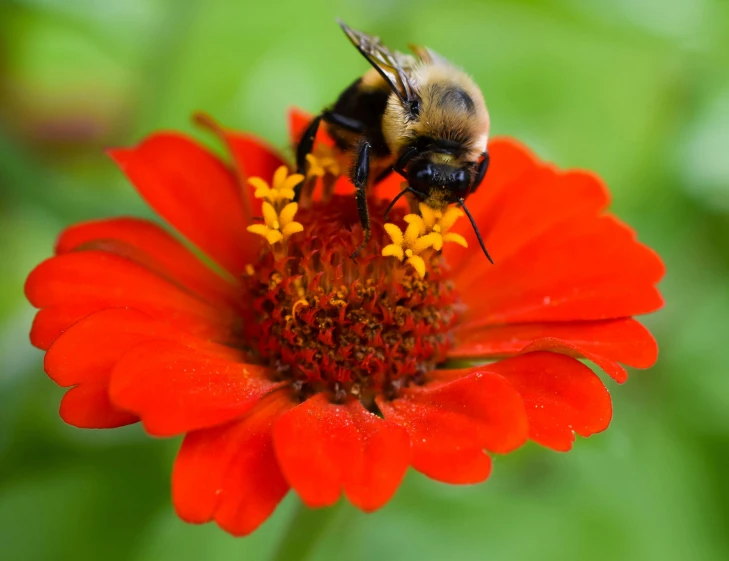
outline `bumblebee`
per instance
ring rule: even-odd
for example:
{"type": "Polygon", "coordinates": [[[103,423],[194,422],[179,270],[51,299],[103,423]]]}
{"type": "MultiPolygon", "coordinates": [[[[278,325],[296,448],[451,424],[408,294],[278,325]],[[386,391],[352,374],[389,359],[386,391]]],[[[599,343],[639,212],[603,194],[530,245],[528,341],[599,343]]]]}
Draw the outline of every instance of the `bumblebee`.
{"type": "MultiPolygon", "coordinates": [[[[366,195],[367,188],[394,171],[406,179],[407,185],[390,204],[388,210],[406,193],[412,194],[411,203],[421,201],[436,209],[443,209],[451,203],[460,205],[470,220],[484,254],[492,262],[472,217],[465,204],[466,197],[477,189],[485,176],[489,163],[487,145],[490,120],[482,93],[470,77],[432,50],[421,46],[409,46],[414,55],[389,50],[376,37],[354,30],[338,20],[339,25],[360,53],[374,67],[345,89],[335,103],[312,120],[296,147],[297,172],[305,174],[308,154],[312,151],[315,137],[322,122],[339,150],[351,157],[350,180],[354,183],[359,217],[364,233],[364,241],[353,255],[354,259],[370,239],[370,221],[366,195]]],[[[296,201],[301,195],[302,183],[296,189],[296,201]]]]}

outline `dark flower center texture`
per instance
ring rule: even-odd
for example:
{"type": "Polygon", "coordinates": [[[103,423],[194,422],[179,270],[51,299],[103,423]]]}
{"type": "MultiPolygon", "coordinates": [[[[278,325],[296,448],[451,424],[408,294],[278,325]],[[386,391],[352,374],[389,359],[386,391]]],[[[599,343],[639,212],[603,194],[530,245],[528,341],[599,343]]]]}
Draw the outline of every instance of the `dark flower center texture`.
{"type": "MultiPolygon", "coordinates": [[[[377,393],[394,398],[400,388],[420,381],[423,374],[445,360],[449,344],[449,332],[456,320],[454,305],[456,297],[440,254],[431,250],[424,255],[427,273],[423,278],[412,268],[391,257],[381,256],[382,247],[392,242],[383,228],[386,201],[370,199],[371,240],[355,261],[349,257],[359,246],[363,239],[353,196],[335,196],[326,202],[315,202],[308,208],[301,208],[295,217],[305,230],[290,237],[284,245],[266,245],[244,282],[252,308],[243,332],[248,345],[256,352],[261,362],[271,367],[277,378],[291,381],[303,399],[314,392],[328,391],[336,402],[353,395],[370,404],[377,393]]],[[[402,223],[404,212],[396,209],[389,214],[388,222],[402,223]]]]}

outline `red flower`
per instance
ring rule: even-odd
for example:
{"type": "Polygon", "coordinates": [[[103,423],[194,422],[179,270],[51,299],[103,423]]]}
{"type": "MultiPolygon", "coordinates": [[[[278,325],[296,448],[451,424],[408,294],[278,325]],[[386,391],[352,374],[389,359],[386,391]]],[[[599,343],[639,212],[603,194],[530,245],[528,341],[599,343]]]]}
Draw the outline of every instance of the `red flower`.
{"type": "MultiPolygon", "coordinates": [[[[490,142],[492,165],[484,184],[468,202],[497,265],[487,263],[466,220],[455,224],[449,232],[464,237],[470,248],[447,243],[441,253],[396,239],[398,228],[383,225],[383,208],[401,186],[392,177],[372,194],[373,239],[356,263],[347,258],[362,240],[352,196],[336,194],[351,187],[345,178],[329,182],[330,197],[285,210],[286,199],[253,180],[272,202],[266,211],[244,180],[258,176],[270,184],[283,159],[259,140],[206,122],[225,142],[233,160],[233,170],[195,142],[176,132],[155,134],[134,148],[111,151],[111,156],[150,205],[213,263],[209,266],[181,242],[154,223],[132,217],[78,224],[61,234],[54,257],[40,264],[27,279],[26,295],[39,310],[31,332],[32,343],[46,351],[45,369],[54,382],[71,388],[62,399],[60,414],[67,423],[84,428],[111,428],[141,420],[150,435],[186,435],[173,472],[173,500],[180,517],[192,523],[214,520],[231,534],[248,534],[268,517],[291,486],[312,507],[332,505],[343,491],[352,503],[367,512],[379,508],[393,495],[409,465],[440,482],[473,483],[488,478],[492,453],[507,453],[530,439],[556,450],[569,450],[576,434],[587,436],[606,429],[612,415],[609,394],[596,375],[575,358],[590,359],[620,383],[627,379],[623,364],[644,368],[653,364],[658,350],[649,332],[630,316],[656,311],[663,301],[655,286],[664,273],[656,253],[636,241],[633,231],[605,211],[609,194],[595,175],[579,171],[563,171],[541,162],[520,144],[504,138],[490,142]],[[448,359],[497,360],[468,368],[448,368],[448,359]],[[422,261],[423,273],[401,262],[408,250],[422,261]]],[[[392,212],[393,223],[403,223],[404,209],[392,212]]],[[[294,114],[295,131],[306,119],[294,114]]]]}

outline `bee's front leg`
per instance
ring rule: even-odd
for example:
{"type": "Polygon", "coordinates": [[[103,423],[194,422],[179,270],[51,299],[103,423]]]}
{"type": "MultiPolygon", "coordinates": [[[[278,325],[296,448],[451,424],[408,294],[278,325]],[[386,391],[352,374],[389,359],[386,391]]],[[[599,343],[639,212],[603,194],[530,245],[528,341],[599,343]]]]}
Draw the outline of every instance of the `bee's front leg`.
{"type": "Polygon", "coordinates": [[[413,158],[418,152],[418,148],[414,146],[410,146],[404,150],[395,163],[391,169],[406,179],[407,179],[406,169],[405,169],[407,165],[413,158]]]}
{"type": "Polygon", "coordinates": [[[367,244],[369,242],[371,233],[369,213],[366,196],[366,189],[368,184],[370,169],[370,158],[371,144],[365,139],[360,144],[357,150],[357,160],[355,165],[352,170],[351,178],[356,190],[355,194],[360,222],[362,226],[364,234],[364,238],[363,242],[351,256],[353,260],[367,244]]]}

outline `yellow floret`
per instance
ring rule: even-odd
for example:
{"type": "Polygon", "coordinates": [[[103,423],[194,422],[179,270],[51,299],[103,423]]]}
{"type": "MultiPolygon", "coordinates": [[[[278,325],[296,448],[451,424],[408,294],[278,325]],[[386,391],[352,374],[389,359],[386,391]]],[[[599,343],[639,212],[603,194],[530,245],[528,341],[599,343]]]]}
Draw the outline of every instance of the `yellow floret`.
{"type": "Polygon", "coordinates": [[[463,211],[456,207],[450,207],[443,211],[431,208],[424,203],[419,203],[420,214],[408,214],[403,218],[407,225],[404,231],[394,224],[388,223],[383,226],[393,242],[383,248],[382,255],[386,257],[393,257],[410,265],[423,278],[426,271],[425,259],[419,255],[429,249],[440,251],[446,242],[455,243],[464,247],[468,245],[464,237],[459,234],[449,232],[459,217],[464,215],[463,211]]]}
{"type": "Polygon", "coordinates": [[[280,166],[274,174],[271,186],[263,179],[259,177],[252,177],[247,180],[248,184],[255,188],[254,197],[256,198],[263,199],[271,204],[275,204],[292,200],[295,196],[294,189],[305,177],[300,174],[293,174],[289,175],[289,169],[285,166],[280,166]]]}
{"type": "Polygon", "coordinates": [[[262,236],[272,245],[285,240],[294,234],[303,231],[303,225],[293,219],[298,209],[298,203],[288,203],[279,213],[269,201],[264,201],[262,205],[262,211],[264,220],[264,224],[256,224],[248,226],[247,230],[252,233],[262,236]]]}
{"type": "Polygon", "coordinates": [[[307,171],[307,179],[313,177],[322,177],[328,173],[335,176],[340,176],[340,166],[338,161],[332,154],[331,150],[324,147],[317,148],[317,154],[307,154],[306,159],[309,165],[307,171]]]}
{"type": "Polygon", "coordinates": [[[445,211],[434,209],[422,202],[419,203],[420,217],[416,215],[409,215],[405,217],[406,221],[410,217],[416,217],[421,219],[423,225],[421,235],[423,235],[427,232],[431,233],[438,238],[433,243],[432,247],[438,251],[442,249],[444,243],[449,242],[455,243],[464,247],[468,245],[464,237],[455,233],[449,233],[449,231],[460,217],[464,216],[464,212],[459,208],[455,206],[448,207],[445,211]]]}
{"type": "Polygon", "coordinates": [[[406,263],[412,266],[420,276],[422,279],[425,275],[425,263],[422,257],[418,255],[414,255],[412,250],[408,249],[406,252],[407,257],[406,263]]]}
{"type": "Polygon", "coordinates": [[[420,236],[421,223],[417,219],[421,218],[414,215],[408,215],[417,218],[411,220],[404,233],[397,225],[391,223],[387,223],[383,226],[393,242],[383,248],[381,254],[386,257],[394,257],[412,266],[422,279],[425,275],[426,269],[424,260],[419,254],[430,248],[435,240],[432,234],[420,236]]]}

